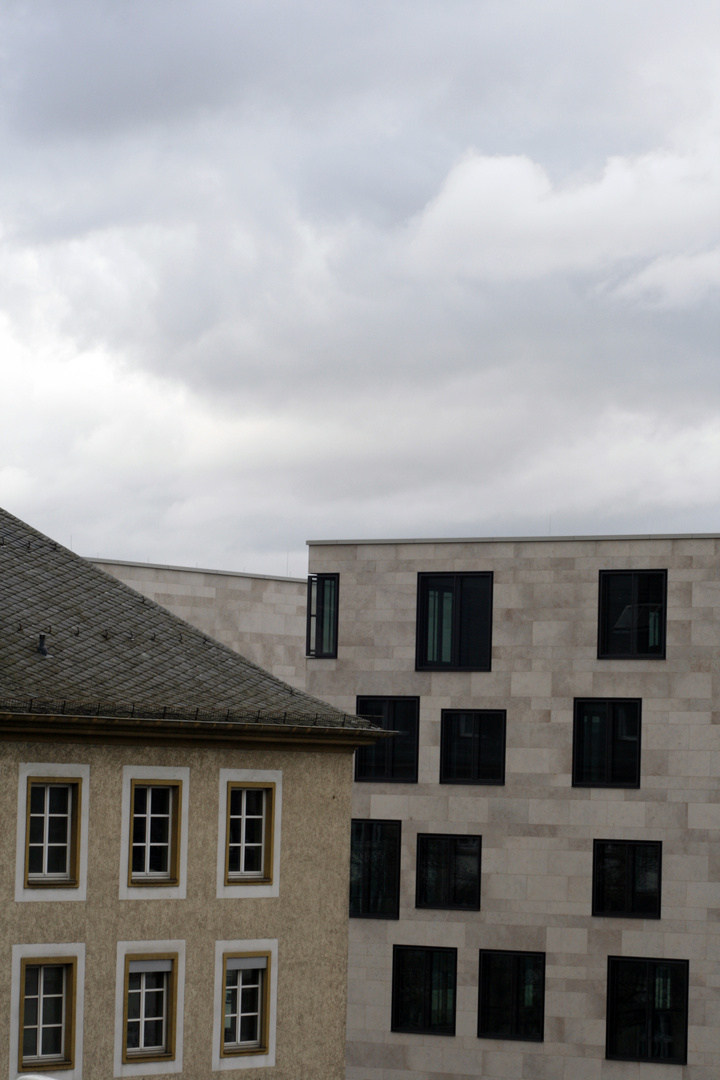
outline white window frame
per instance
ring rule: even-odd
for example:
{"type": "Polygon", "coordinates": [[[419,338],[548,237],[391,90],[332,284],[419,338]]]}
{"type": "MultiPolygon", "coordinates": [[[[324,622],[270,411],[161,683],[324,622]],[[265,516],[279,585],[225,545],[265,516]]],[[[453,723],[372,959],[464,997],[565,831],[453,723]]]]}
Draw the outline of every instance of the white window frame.
{"type": "Polygon", "coordinates": [[[15,897],[16,902],[85,901],[87,896],[88,838],[90,766],[70,763],[35,763],[20,763],[18,770],[18,806],[16,852],[15,897]],[[28,805],[28,780],[31,776],[59,782],[79,783],[80,810],[77,833],[78,840],[77,867],[78,882],[76,886],[66,886],[38,885],[26,886],[25,882],[28,805]]]}
{"type": "Polygon", "coordinates": [[[134,1077],[146,1075],[159,1075],[183,1072],[183,1038],[185,959],[185,940],[154,940],[150,941],[121,941],[117,943],[114,1059],[113,1077],[134,1077]],[[175,1052],[173,1059],[149,1060],[142,1056],[136,1061],[122,1061],[125,1036],[125,988],[126,958],[127,954],[147,956],[149,966],[154,956],[176,955],[175,967],[173,971],[175,1008],[173,1020],[175,1035],[175,1052]]]}
{"type": "Polygon", "coordinates": [[[280,880],[280,850],[282,807],[282,770],[259,770],[221,769],[219,779],[218,844],[217,867],[217,898],[266,898],[279,896],[280,880]],[[272,840],[272,872],[270,882],[260,881],[250,875],[245,879],[238,877],[227,883],[225,879],[228,842],[228,804],[230,784],[240,786],[244,784],[258,786],[266,785],[274,788],[272,816],[273,827],[272,840]]]}
{"type": "Polygon", "coordinates": [[[236,1070],[248,1068],[271,1067],[275,1065],[276,1047],[278,940],[274,939],[216,941],[215,946],[215,973],[212,1060],[212,1071],[236,1070]],[[221,1054],[224,1035],[224,959],[228,954],[235,956],[239,955],[270,954],[266,976],[269,980],[267,998],[269,1013],[267,1019],[267,1050],[258,1053],[246,1052],[221,1054]]]}
{"type": "Polygon", "coordinates": [[[185,767],[135,766],[123,766],[121,837],[119,899],[185,899],[187,890],[188,817],[190,768],[185,767]],[[130,829],[133,812],[132,799],[133,781],[145,785],[176,783],[180,785],[180,808],[177,817],[180,835],[177,845],[177,884],[162,884],[160,878],[157,884],[132,884],[130,878],[131,863],[130,842],[130,829]]]}
{"type": "MultiPolygon", "coordinates": [[[[74,959],[74,1045],[73,1068],[48,1062],[47,1067],[50,1074],[54,1071],[60,1072],[64,1080],[82,1080],[83,1058],[84,979],[85,973],[85,943],[43,943],[14,945],[12,949],[12,969],[10,1015],[10,1045],[9,1062],[10,1076],[15,1077],[19,1073],[20,1031],[20,1004],[22,996],[21,973],[23,960],[40,959],[44,962],[68,957],[74,959]]],[[[46,1066],[34,1061],[27,1069],[40,1067],[45,1071],[46,1066]]]]}

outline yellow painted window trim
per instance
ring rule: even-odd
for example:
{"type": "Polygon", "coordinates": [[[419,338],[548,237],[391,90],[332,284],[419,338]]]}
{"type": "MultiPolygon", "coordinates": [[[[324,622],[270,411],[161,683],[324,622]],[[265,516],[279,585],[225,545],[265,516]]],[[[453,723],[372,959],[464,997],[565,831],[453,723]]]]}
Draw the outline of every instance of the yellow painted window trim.
{"type": "Polygon", "coordinates": [[[266,886],[273,884],[274,846],[274,831],[276,792],[276,782],[232,780],[228,782],[226,793],[225,854],[224,884],[228,886],[266,886]],[[260,789],[265,791],[264,854],[263,876],[251,876],[240,873],[229,873],[231,791],[244,789],[260,789]]]}
{"type": "Polygon", "coordinates": [[[176,1055],[176,1027],[178,960],[178,953],[168,952],[164,953],[125,953],[124,961],[123,1010],[122,1045],[122,1063],[127,1064],[173,1061],[176,1055]],[[170,960],[172,965],[168,981],[167,1010],[167,1050],[160,1053],[155,1052],[147,1053],[140,1051],[128,1051],[127,1043],[128,1003],[130,964],[134,962],[153,961],[156,960],[170,960]]]}
{"type": "Polygon", "coordinates": [[[130,801],[129,810],[130,816],[128,846],[128,887],[135,888],[178,887],[180,879],[180,830],[182,802],[182,789],[183,785],[181,780],[161,780],[132,778],[130,785],[130,801]],[[165,787],[172,789],[171,800],[170,874],[166,877],[135,876],[132,869],[135,791],[136,787],[158,788],[165,787]]]}
{"type": "MultiPolygon", "coordinates": [[[[231,959],[243,959],[262,958],[266,959],[266,966],[264,974],[262,988],[260,1036],[259,1044],[247,1047],[226,1048],[224,1040],[224,1012],[221,1019],[220,1030],[220,1058],[269,1054],[269,1027],[271,970],[272,958],[270,951],[240,951],[223,953],[223,964],[221,1006],[224,1010],[224,1005],[227,981],[227,962],[231,959]]],[[[239,786],[264,786],[259,784],[256,785],[236,785],[239,786]]]]}
{"type": "Polygon", "coordinates": [[[50,777],[38,776],[28,776],[26,792],[24,873],[23,882],[25,889],[79,888],[80,829],[82,801],[82,778],[70,776],[54,776],[50,777]],[[71,836],[68,874],[67,878],[31,878],[29,872],[30,823],[31,813],[31,791],[33,785],[65,786],[70,788],[71,808],[71,836]]]}
{"type": "Polygon", "coordinates": [[[23,957],[20,963],[19,1033],[18,1050],[18,1068],[20,1072],[26,1071],[41,1072],[47,1070],[59,1071],[73,1069],[75,1062],[75,1001],[77,982],[77,956],[55,956],[23,957]],[[23,1039],[25,1002],[26,968],[34,966],[61,966],[66,969],[65,996],[65,1020],[64,1047],[65,1051],[63,1059],[45,1062],[34,1059],[30,1060],[25,1064],[23,1058],[23,1039]]]}

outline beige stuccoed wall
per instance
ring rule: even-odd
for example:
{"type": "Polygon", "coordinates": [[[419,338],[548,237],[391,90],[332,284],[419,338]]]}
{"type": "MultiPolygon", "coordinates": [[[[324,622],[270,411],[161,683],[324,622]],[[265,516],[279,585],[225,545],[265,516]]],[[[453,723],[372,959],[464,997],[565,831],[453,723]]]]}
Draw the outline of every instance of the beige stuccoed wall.
{"type": "Polygon", "coordinates": [[[0,995],[0,1074],[7,1076],[11,955],[14,943],[86,942],[84,1044],[84,1078],[106,1080],[113,1075],[116,945],[119,940],[185,939],[186,943],[184,1066],[181,1076],[191,1080],[222,1076],[247,1080],[309,1080],[340,1080],[344,1071],[351,754],[347,753],[233,749],[196,749],[0,742],[0,969],[7,974],[0,995]],[[87,902],[15,902],[15,838],[19,762],[68,762],[90,764],[89,864],[87,902]],[[189,766],[189,836],[186,900],[119,900],[121,790],[123,765],[189,766]],[[211,1074],[215,940],[276,938],[279,944],[278,977],[277,1060],[276,1068],[243,1069],[211,1074]],[[267,899],[216,899],[216,877],[219,768],[282,769],[283,775],[280,897],[267,899]]]}
{"type": "Polygon", "coordinates": [[[420,695],[419,783],[415,785],[355,783],[353,817],[403,820],[400,920],[351,920],[347,1080],[502,1080],[717,1080],[720,1051],[720,539],[712,537],[463,542],[310,544],[310,572],[340,573],[339,651],[337,660],[308,660],[307,691],[349,710],[358,695],[420,695]],[[687,1067],[604,1060],[607,955],[689,959],[690,966],[689,1054],[687,1067]],[[414,671],[417,573],[431,571],[494,571],[492,672],[431,673],[414,671]],[[667,660],[597,660],[598,571],[615,568],[668,569],[667,660]],[[573,788],[570,780],[574,697],[642,697],[641,789],[573,788]],[[481,947],[546,951],[545,1042],[539,1044],[476,1038],[478,953],[481,947]],[[455,946],[458,950],[457,1035],[451,1038],[390,1032],[392,945],[455,946]],[[591,917],[592,840],[649,838],[663,842],[662,920],[591,917]],[[479,913],[414,909],[416,835],[420,831],[482,834],[482,899],[479,913]],[[439,785],[440,710],[471,707],[507,709],[506,782],[504,788],[439,785]]]}
{"type": "Polygon", "coordinates": [[[307,580],[107,560],[94,559],[95,565],[295,687],[303,688],[305,675],[305,633],[307,580]]]}

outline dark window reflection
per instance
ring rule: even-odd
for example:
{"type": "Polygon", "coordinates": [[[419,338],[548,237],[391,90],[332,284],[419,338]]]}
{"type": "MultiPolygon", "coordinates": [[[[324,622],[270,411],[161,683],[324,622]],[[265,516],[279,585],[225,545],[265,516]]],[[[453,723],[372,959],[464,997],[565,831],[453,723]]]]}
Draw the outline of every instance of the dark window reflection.
{"type": "Polygon", "coordinates": [[[506,713],[502,710],[446,711],[442,713],[440,779],[441,783],[504,784],[505,768],[505,739],[506,713]]]}
{"type": "Polygon", "coordinates": [[[674,1064],[685,1064],[687,1056],[687,1006],[688,962],[681,960],[652,960],[609,957],[608,967],[607,1057],[631,1060],[648,1060],[674,1064]]]}
{"type": "Polygon", "coordinates": [[[351,830],[350,916],[394,919],[398,918],[399,907],[401,821],[353,820],[351,830]]]}
{"type": "Polygon", "coordinates": [[[480,909],[480,870],[481,836],[462,836],[419,834],[417,841],[417,874],[416,907],[476,910],[480,909]]]}
{"type": "Polygon", "coordinates": [[[541,953],[532,953],[482,950],[480,954],[478,1030],[478,1036],[535,1041],[543,1041],[545,955],[541,953]]]}
{"type": "Polygon", "coordinates": [[[602,571],[600,577],[600,599],[598,655],[602,658],[618,657],[633,658],[638,657],[663,658],[665,654],[666,605],[667,570],[654,571],[602,571]]]}
{"type": "Polygon", "coordinates": [[[355,768],[355,779],[359,781],[384,781],[413,783],[417,781],[419,699],[399,697],[357,697],[357,713],[372,720],[376,724],[384,729],[399,732],[394,737],[380,739],[372,746],[360,748],[356,753],[355,768]]]}
{"type": "Polygon", "coordinates": [[[640,783],[640,700],[602,699],[577,699],[575,706],[573,780],[574,785],[629,787],[638,787],[640,783]]]}
{"type": "Polygon", "coordinates": [[[395,945],[393,951],[393,985],[392,1030],[422,1034],[455,1035],[455,1010],[457,949],[412,947],[395,945]]]}

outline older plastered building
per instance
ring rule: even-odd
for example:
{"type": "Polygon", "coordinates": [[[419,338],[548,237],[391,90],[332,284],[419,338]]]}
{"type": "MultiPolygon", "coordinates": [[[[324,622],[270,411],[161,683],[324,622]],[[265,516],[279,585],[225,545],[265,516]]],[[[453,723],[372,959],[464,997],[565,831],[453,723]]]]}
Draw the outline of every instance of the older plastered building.
{"type": "Polygon", "coordinates": [[[6,1075],[42,1071],[72,1080],[171,1074],[199,1080],[216,1075],[339,1078],[343,1071],[346,986],[348,860],[352,751],[373,737],[369,724],[292,688],[4,512],[0,512],[0,970],[0,1067],[6,1075]]]}
{"type": "MultiPolygon", "coordinates": [[[[353,885],[350,936],[347,1080],[497,1080],[716,1079],[720,1052],[720,809],[718,719],[720,620],[720,538],[711,535],[310,543],[315,619],[307,642],[313,654],[294,668],[294,683],[346,711],[363,711],[405,735],[358,754],[353,800],[353,885]]],[[[166,570],[130,570],[118,565],[112,572],[144,575],[163,603],[188,605],[190,618],[228,618],[227,599],[238,586],[246,596],[250,583],[166,570]],[[211,591],[226,599],[214,617],[211,591]]],[[[304,585],[278,581],[272,588],[297,604],[304,585]]],[[[246,614],[239,610],[225,632],[242,640],[246,614]]],[[[298,621],[272,629],[303,633],[298,621]]],[[[298,658],[297,637],[284,656],[298,658]]]]}

